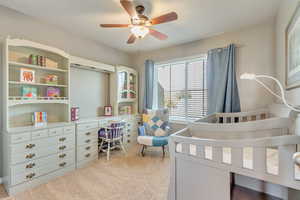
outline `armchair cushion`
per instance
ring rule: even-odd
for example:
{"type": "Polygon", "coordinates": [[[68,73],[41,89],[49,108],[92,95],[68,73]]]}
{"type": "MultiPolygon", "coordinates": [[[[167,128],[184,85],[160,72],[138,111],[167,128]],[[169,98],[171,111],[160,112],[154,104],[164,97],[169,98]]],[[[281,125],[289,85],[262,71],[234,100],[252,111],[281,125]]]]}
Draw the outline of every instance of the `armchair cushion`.
{"type": "Polygon", "coordinates": [[[146,130],[147,135],[156,136],[166,136],[168,131],[168,113],[166,109],[162,109],[164,110],[147,110],[147,114],[143,114],[143,124],[146,130]]]}
{"type": "Polygon", "coordinates": [[[138,136],[137,141],[138,139],[138,143],[143,145],[156,147],[163,146],[167,145],[168,143],[168,136],[159,137],[155,136],[138,136]]]}

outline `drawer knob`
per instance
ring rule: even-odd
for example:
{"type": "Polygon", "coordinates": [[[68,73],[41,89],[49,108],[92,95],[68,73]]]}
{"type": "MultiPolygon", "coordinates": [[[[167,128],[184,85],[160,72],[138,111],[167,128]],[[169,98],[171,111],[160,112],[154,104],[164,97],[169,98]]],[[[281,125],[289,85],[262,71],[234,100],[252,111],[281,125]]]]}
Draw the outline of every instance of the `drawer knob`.
{"type": "Polygon", "coordinates": [[[61,163],[59,165],[60,167],[64,167],[66,164],[66,162],[61,163]]]}
{"type": "Polygon", "coordinates": [[[27,169],[32,168],[35,166],[35,163],[31,163],[27,165],[26,166],[27,169]]]}
{"type": "Polygon", "coordinates": [[[84,149],[88,150],[92,147],[89,146],[84,149]]]}
{"type": "Polygon", "coordinates": [[[64,137],[62,138],[61,138],[58,140],[62,142],[66,140],[66,138],[64,137]]]}
{"type": "Polygon", "coordinates": [[[26,149],[30,149],[36,146],[34,145],[36,144],[27,144],[26,147],[26,149]]]}
{"type": "Polygon", "coordinates": [[[89,156],[90,158],[90,153],[89,153],[84,156],[88,158],[89,156]]]}
{"type": "Polygon", "coordinates": [[[89,132],[87,132],[86,135],[88,136],[92,133],[89,132]]]}
{"type": "Polygon", "coordinates": [[[84,142],[88,143],[92,140],[89,139],[84,142]]]}
{"type": "Polygon", "coordinates": [[[60,146],[59,149],[60,150],[64,150],[66,148],[65,144],[64,146],[60,146]]]}
{"type": "Polygon", "coordinates": [[[63,154],[59,155],[59,158],[63,158],[66,157],[66,154],[63,154]]]}
{"type": "Polygon", "coordinates": [[[35,155],[33,152],[32,154],[30,154],[26,155],[26,158],[29,159],[33,158],[35,155]]]}

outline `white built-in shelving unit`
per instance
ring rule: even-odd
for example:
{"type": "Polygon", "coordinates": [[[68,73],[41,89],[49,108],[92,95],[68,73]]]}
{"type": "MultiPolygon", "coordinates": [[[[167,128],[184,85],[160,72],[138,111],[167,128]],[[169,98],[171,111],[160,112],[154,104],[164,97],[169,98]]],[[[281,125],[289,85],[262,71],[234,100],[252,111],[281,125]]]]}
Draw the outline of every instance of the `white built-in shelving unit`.
{"type": "Polygon", "coordinates": [[[3,115],[5,120],[4,125],[4,130],[7,131],[12,128],[24,127],[33,125],[32,120],[32,116],[33,112],[47,112],[48,123],[69,122],[69,82],[70,77],[69,68],[69,55],[63,51],[59,49],[26,40],[7,38],[4,43],[3,56],[3,77],[4,109],[3,115]],[[43,56],[58,64],[56,67],[44,66],[29,64],[29,55],[36,55],[43,56]],[[20,77],[20,72],[22,68],[33,70],[35,74],[35,78],[34,82],[21,82],[20,77]],[[23,96],[21,91],[23,86],[29,86],[37,89],[37,97],[33,98],[27,98],[23,96]],[[46,93],[47,87],[52,87],[59,88],[61,95],[58,97],[47,97],[46,93]],[[58,83],[56,84],[46,83],[44,77],[48,75],[54,75],[58,77],[58,83]]]}
{"type": "Polygon", "coordinates": [[[113,107],[113,109],[114,115],[118,116],[120,115],[137,114],[138,112],[138,75],[136,71],[132,68],[127,67],[123,66],[116,66],[116,72],[110,76],[110,89],[111,87],[110,101],[113,107]],[[129,114],[128,111],[128,107],[131,111],[129,114]]]}

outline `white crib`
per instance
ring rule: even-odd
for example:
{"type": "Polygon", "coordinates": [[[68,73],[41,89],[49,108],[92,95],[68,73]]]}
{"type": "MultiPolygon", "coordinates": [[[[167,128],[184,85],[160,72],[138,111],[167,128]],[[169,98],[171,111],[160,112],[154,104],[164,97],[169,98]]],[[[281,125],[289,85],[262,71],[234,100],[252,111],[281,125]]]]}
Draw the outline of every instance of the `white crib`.
{"type": "Polygon", "coordinates": [[[281,185],[287,187],[300,190],[300,172],[299,167],[294,164],[293,159],[293,155],[297,150],[297,144],[300,144],[300,136],[293,135],[289,135],[290,118],[280,118],[273,116],[266,110],[259,111],[240,113],[218,113],[205,118],[189,125],[171,136],[169,142],[171,162],[171,178],[169,194],[169,200],[208,200],[230,200],[231,174],[237,174],[242,175],[281,185]]]}

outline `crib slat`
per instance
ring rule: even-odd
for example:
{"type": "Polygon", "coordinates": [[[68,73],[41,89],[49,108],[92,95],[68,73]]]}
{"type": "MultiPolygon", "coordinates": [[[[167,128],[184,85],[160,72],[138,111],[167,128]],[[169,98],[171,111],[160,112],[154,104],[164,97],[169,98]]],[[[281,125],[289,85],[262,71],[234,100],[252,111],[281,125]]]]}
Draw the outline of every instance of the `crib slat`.
{"type": "Polygon", "coordinates": [[[279,146],[278,151],[279,149],[279,175],[283,181],[290,181],[294,180],[294,163],[292,157],[293,155],[296,151],[296,145],[287,145],[285,146],[279,146]]]}
{"type": "Polygon", "coordinates": [[[243,167],[243,155],[242,148],[232,148],[231,152],[232,154],[231,161],[232,159],[232,165],[236,167],[241,168],[243,167]]]}
{"type": "Polygon", "coordinates": [[[266,165],[267,160],[266,155],[266,148],[262,147],[257,147],[253,149],[253,167],[254,171],[260,172],[262,173],[266,173],[266,171],[267,173],[266,168],[267,170],[266,165]]]}
{"type": "Polygon", "coordinates": [[[216,162],[221,163],[222,161],[222,148],[220,147],[213,147],[212,151],[213,149],[213,160],[216,162]]]}
{"type": "Polygon", "coordinates": [[[190,145],[186,143],[182,143],[182,153],[185,154],[190,154],[190,145]]]}
{"type": "Polygon", "coordinates": [[[202,146],[198,145],[197,148],[197,156],[201,158],[205,158],[204,146],[202,146]]]}

